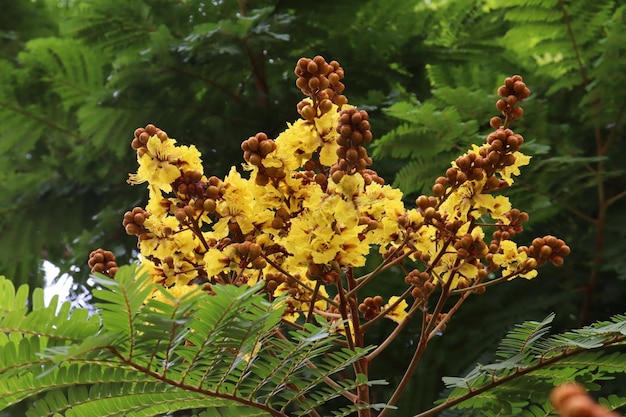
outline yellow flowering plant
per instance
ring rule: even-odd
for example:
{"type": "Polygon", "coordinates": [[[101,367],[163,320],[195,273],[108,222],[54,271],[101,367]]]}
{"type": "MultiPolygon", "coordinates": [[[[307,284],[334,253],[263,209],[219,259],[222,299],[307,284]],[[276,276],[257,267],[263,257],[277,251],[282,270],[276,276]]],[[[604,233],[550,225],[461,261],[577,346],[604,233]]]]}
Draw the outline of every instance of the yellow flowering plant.
{"type": "MultiPolygon", "coordinates": [[[[266,298],[284,303],[283,325],[297,328],[324,323],[334,324],[344,345],[353,350],[365,347],[367,331],[379,320],[389,319],[394,327],[379,345],[353,364],[355,375],[368,376],[369,363],[393,342],[412,319],[421,323],[411,360],[386,406],[395,406],[430,341],[443,330],[468,297],[484,293],[487,287],[522,277],[530,280],[537,275],[537,268],[549,262],[560,266],[570,247],[554,236],[537,237],[529,246],[519,246],[512,240],[528,219],[528,214],[513,207],[503,192],[531,159],[520,151],[525,139],[511,129],[512,122],[524,116],[520,104],[531,94],[519,74],[506,79],[498,91],[497,107],[503,116],[490,119],[492,130],[483,145],[473,147],[453,161],[443,176],[436,179],[430,196],[418,196],[413,207],[405,207],[402,191],[387,184],[372,168],[366,145],[373,140],[368,113],[349,104],[343,93],[344,72],[340,64],[317,55],[314,59],[300,58],[295,68],[296,84],[305,97],[296,107],[301,117],[273,140],[262,132],[248,138],[241,145],[245,162],[222,179],[204,172],[199,151],[193,146],[181,146],[164,131],[152,125],[135,130],[132,142],[140,168],[128,178],[131,184],[147,184],[150,196],[145,208],[137,207],[125,213],[123,223],[127,233],[137,237],[141,267],[161,289],[147,296],[165,301],[164,291],[178,298],[199,287],[210,297],[216,285],[250,286],[261,283],[266,298]],[[387,299],[370,291],[372,281],[383,278],[392,266],[404,271],[405,290],[387,299]],[[380,254],[380,264],[361,276],[355,274],[374,250],[380,254]]],[[[93,271],[114,277],[118,268],[110,251],[94,250],[88,262],[93,271]]],[[[370,403],[369,386],[365,384],[344,395],[355,404],[370,403]]],[[[370,416],[373,410],[361,409],[359,416],[370,416]]],[[[386,416],[392,408],[384,408],[378,416],[386,416]]]]}

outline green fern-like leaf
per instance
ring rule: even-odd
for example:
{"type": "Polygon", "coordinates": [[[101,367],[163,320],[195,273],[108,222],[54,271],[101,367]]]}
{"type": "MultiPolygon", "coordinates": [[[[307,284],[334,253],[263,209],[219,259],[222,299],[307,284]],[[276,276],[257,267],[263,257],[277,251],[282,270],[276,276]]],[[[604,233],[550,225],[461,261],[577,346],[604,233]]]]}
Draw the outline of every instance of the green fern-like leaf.
{"type": "Polygon", "coordinates": [[[428,158],[420,158],[406,162],[398,172],[393,184],[401,189],[406,193],[417,192],[426,192],[432,185],[435,179],[434,172],[441,171],[442,167],[449,166],[450,162],[457,155],[452,152],[447,152],[428,158]]]}
{"type": "Polygon", "coordinates": [[[44,74],[44,80],[50,83],[54,92],[59,95],[62,104],[65,111],[69,111],[84,102],[86,98],[100,91],[104,82],[104,73],[103,69],[106,57],[76,40],[55,38],[34,39],[28,43],[25,50],[18,57],[22,64],[31,68],[40,68],[44,74]]]}
{"type": "Polygon", "coordinates": [[[384,110],[387,115],[401,122],[399,126],[384,135],[372,144],[374,158],[392,157],[401,160],[409,159],[396,174],[394,185],[402,189],[405,193],[424,192],[433,184],[435,178],[449,166],[450,162],[471,145],[484,141],[477,120],[486,119],[490,116],[493,97],[484,94],[484,89],[469,90],[465,85],[468,77],[474,77],[484,84],[484,80],[479,71],[474,70],[469,74],[449,66],[428,65],[427,71],[432,87],[432,97],[423,102],[412,99],[398,102],[384,110]]]}
{"type": "MultiPolygon", "coordinates": [[[[41,289],[34,292],[31,313],[24,307],[29,292],[25,286],[16,291],[8,280],[0,279],[3,307],[0,319],[0,410],[38,394],[38,401],[26,416],[106,416],[110,415],[149,416],[183,410],[206,409],[205,415],[243,415],[304,416],[323,404],[362,385],[381,384],[360,376],[354,380],[344,379],[329,385],[326,381],[349,367],[367,353],[367,349],[337,349],[334,343],[336,327],[310,324],[286,334],[281,330],[282,299],[270,304],[257,287],[214,286],[212,296],[197,289],[179,299],[152,285],[132,267],[121,267],[114,280],[102,277],[93,278],[103,288],[96,291],[98,314],[90,316],[88,311],[78,308],[71,311],[68,302],[57,308],[56,301],[45,307],[41,289]],[[161,291],[163,301],[151,298],[154,291],[161,291]]],[[[360,404],[343,407],[336,415],[349,415],[358,409],[385,406],[360,404]]]]}
{"type": "MultiPolygon", "coordinates": [[[[626,355],[622,352],[607,352],[606,347],[623,346],[626,342],[626,315],[618,315],[605,322],[599,322],[589,326],[555,335],[548,335],[549,325],[555,317],[551,314],[540,322],[530,321],[519,325],[506,335],[497,351],[498,361],[492,364],[478,365],[462,378],[444,378],[444,383],[452,390],[448,396],[438,407],[446,408],[450,407],[487,410],[498,415],[510,415],[514,409],[522,404],[525,416],[547,415],[552,409],[548,402],[547,394],[553,386],[576,380],[592,388],[597,386],[594,382],[609,379],[616,374],[626,374],[626,355]]],[[[613,396],[615,409],[619,406],[620,399],[613,396]]]]}

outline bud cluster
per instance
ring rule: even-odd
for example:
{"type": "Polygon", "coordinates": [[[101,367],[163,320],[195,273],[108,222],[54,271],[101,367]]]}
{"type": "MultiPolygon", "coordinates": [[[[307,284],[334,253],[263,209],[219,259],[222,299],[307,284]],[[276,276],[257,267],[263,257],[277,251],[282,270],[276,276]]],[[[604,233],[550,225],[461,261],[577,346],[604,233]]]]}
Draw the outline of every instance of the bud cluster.
{"type": "Polygon", "coordinates": [[[150,217],[150,213],[149,213],[140,207],[135,207],[130,211],[124,212],[123,220],[122,224],[127,234],[133,236],[137,236],[141,238],[142,235],[149,232],[144,226],[145,220],[150,217]]]}
{"type": "Polygon", "coordinates": [[[257,185],[264,186],[269,182],[270,178],[281,179],[285,177],[286,173],[283,167],[265,167],[262,162],[264,158],[276,149],[276,144],[274,140],[268,138],[267,134],[260,132],[255,135],[242,142],[241,148],[244,152],[244,159],[249,163],[259,168],[259,171],[256,177],[256,181],[257,185]]]}
{"type": "Polygon", "coordinates": [[[328,182],[328,177],[326,176],[324,168],[318,160],[314,159],[309,159],[303,166],[304,170],[299,172],[295,173],[295,178],[303,180],[303,184],[316,183],[324,190],[326,190],[328,182]]]}
{"type": "Polygon", "coordinates": [[[323,57],[318,55],[312,59],[306,58],[299,59],[294,71],[297,76],[296,84],[303,94],[312,99],[312,104],[307,101],[301,101],[297,107],[299,114],[305,119],[309,121],[330,111],[333,103],[340,107],[348,102],[346,98],[342,93],[346,86],[341,82],[344,76],[344,71],[337,61],[332,61],[328,64],[323,57]]]}
{"type": "Polygon", "coordinates": [[[109,277],[113,279],[116,273],[119,268],[115,260],[116,258],[114,254],[110,251],[100,248],[91,252],[89,256],[88,265],[93,273],[100,273],[109,277]]]}
{"type": "Polygon", "coordinates": [[[282,207],[275,211],[275,216],[271,223],[272,228],[277,229],[282,229],[286,228],[289,224],[291,217],[290,213],[283,207],[282,207]]]}
{"type": "Polygon", "coordinates": [[[363,315],[366,320],[371,320],[378,316],[381,312],[381,307],[383,304],[383,296],[378,295],[374,297],[366,297],[363,301],[358,307],[358,309],[363,315]]]}
{"type": "MultiPolygon", "coordinates": [[[[447,313],[442,313],[435,315],[431,314],[427,314],[426,317],[426,322],[431,323],[434,319],[435,323],[435,326],[439,326],[441,322],[446,320],[447,318],[447,313]]],[[[446,327],[446,323],[444,323],[440,328],[441,332],[445,331],[446,327]]]]}
{"type": "Polygon", "coordinates": [[[497,106],[507,118],[504,127],[502,118],[498,117],[491,118],[490,125],[496,130],[487,136],[487,146],[482,146],[478,152],[470,152],[455,159],[456,168],[449,168],[446,172],[446,176],[438,177],[432,189],[434,196],[443,197],[447,187],[458,187],[467,181],[482,181],[485,177],[484,191],[497,190],[507,187],[508,183],[503,179],[498,178],[494,174],[516,163],[515,152],[518,152],[525,139],[521,136],[507,127],[510,122],[523,116],[523,109],[518,105],[530,95],[530,91],[525,85],[521,76],[517,75],[505,79],[505,83],[498,89],[498,93],[501,98],[497,101],[497,106]]]}
{"type": "Polygon", "coordinates": [[[420,271],[415,269],[405,276],[405,282],[413,287],[411,293],[413,297],[419,300],[427,300],[433,292],[435,288],[435,284],[433,284],[431,275],[424,271],[420,271]]]}
{"type": "Polygon", "coordinates": [[[455,159],[456,168],[449,168],[446,172],[446,176],[438,177],[432,189],[434,195],[440,197],[444,196],[447,187],[457,188],[467,181],[481,181],[486,178],[483,189],[486,191],[497,190],[507,187],[508,183],[503,179],[498,178],[495,173],[515,164],[517,159],[514,153],[518,151],[524,140],[522,136],[515,133],[509,128],[499,127],[496,131],[491,133],[487,138],[487,146],[482,147],[476,152],[470,152],[455,159]]]}
{"type": "Polygon", "coordinates": [[[234,247],[237,254],[240,256],[243,268],[251,267],[253,269],[263,269],[267,264],[265,260],[262,255],[262,250],[261,246],[255,243],[249,241],[245,241],[241,243],[237,243],[233,244],[234,247]]]}
{"type": "Polygon", "coordinates": [[[147,152],[147,148],[146,145],[150,137],[156,135],[162,142],[166,141],[168,137],[166,132],[158,128],[154,124],[149,124],[144,128],[137,128],[134,132],[134,137],[131,143],[131,147],[136,150],[139,156],[140,156],[147,152]]]}
{"type": "Polygon", "coordinates": [[[504,218],[508,219],[508,224],[505,224],[502,220],[498,220],[497,225],[496,223],[497,230],[493,232],[493,238],[496,243],[502,240],[510,240],[518,233],[522,232],[523,228],[522,223],[528,222],[529,216],[526,212],[522,212],[518,209],[513,209],[504,214],[504,218]]]}
{"type": "Polygon", "coordinates": [[[541,238],[536,238],[532,241],[532,245],[529,247],[520,247],[520,250],[524,250],[528,254],[529,258],[535,258],[537,266],[541,266],[545,264],[549,261],[553,263],[556,266],[561,266],[564,262],[564,257],[570,254],[570,249],[563,240],[550,235],[548,235],[541,238]]]}
{"type": "Polygon", "coordinates": [[[438,203],[438,199],[434,197],[430,196],[420,195],[415,201],[418,211],[422,213],[426,221],[430,221],[434,219],[441,220],[441,213],[436,210],[438,203]]]}
{"type": "Polygon", "coordinates": [[[189,200],[187,199],[202,197],[204,194],[206,184],[201,182],[203,176],[200,171],[193,170],[183,172],[181,176],[172,184],[173,189],[175,190],[178,197],[182,200],[189,200]]]}
{"type": "MultiPolygon", "coordinates": [[[[486,255],[488,251],[486,244],[482,238],[476,237],[469,233],[467,233],[454,242],[453,246],[456,251],[456,255],[459,259],[463,259],[469,262],[480,258],[486,255]]],[[[482,269],[482,265],[479,269],[482,269]]]]}
{"type": "Polygon", "coordinates": [[[217,205],[216,200],[220,198],[223,192],[223,183],[218,177],[212,176],[206,181],[202,181],[202,174],[197,171],[189,171],[174,183],[174,187],[180,200],[174,205],[171,200],[167,199],[162,201],[163,205],[168,208],[168,211],[172,212],[177,220],[183,225],[188,224],[188,219],[197,217],[200,213],[215,214],[217,205]]]}
{"type": "Polygon", "coordinates": [[[374,171],[366,168],[372,164],[372,158],[368,156],[365,145],[372,140],[372,134],[370,129],[369,116],[365,110],[358,110],[355,108],[341,110],[337,128],[338,135],[337,140],[338,148],[336,152],[339,159],[330,169],[330,175],[334,182],[338,183],[345,174],[351,175],[357,172],[361,173],[366,184],[373,182],[384,184],[384,180],[374,171]]]}
{"type": "Polygon", "coordinates": [[[322,264],[310,263],[307,268],[306,275],[307,279],[314,281],[320,281],[327,285],[331,285],[336,283],[340,278],[340,270],[339,266],[335,261],[330,265],[322,264]]]}
{"type": "MultiPolygon", "coordinates": [[[[530,91],[523,81],[523,78],[519,75],[514,75],[514,76],[506,78],[503,85],[498,88],[498,96],[501,98],[496,102],[496,106],[509,121],[520,119],[523,115],[523,110],[521,107],[517,107],[517,104],[530,96],[530,91]]],[[[491,127],[498,128],[502,120],[497,117],[491,119],[491,127]]]]}
{"type": "Polygon", "coordinates": [[[505,224],[501,219],[496,222],[496,229],[492,234],[492,239],[488,247],[488,253],[486,258],[489,263],[489,270],[493,271],[499,267],[491,261],[494,254],[500,253],[500,245],[502,241],[510,240],[518,233],[523,231],[522,223],[526,222],[529,218],[528,214],[517,209],[513,209],[503,215],[503,217],[509,220],[509,224],[505,224]]]}

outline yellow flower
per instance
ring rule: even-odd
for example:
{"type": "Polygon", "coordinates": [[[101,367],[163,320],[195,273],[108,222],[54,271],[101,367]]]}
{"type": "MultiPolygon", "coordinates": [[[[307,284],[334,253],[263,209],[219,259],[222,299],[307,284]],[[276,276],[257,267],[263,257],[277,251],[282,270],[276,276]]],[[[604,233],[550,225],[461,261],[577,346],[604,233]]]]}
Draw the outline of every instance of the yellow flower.
{"type": "MultiPolygon", "coordinates": [[[[518,251],[516,243],[509,240],[505,240],[500,243],[500,245],[502,252],[493,256],[493,262],[504,269],[503,276],[513,274],[520,270],[527,258],[526,252],[522,251],[518,251]]],[[[536,270],[531,270],[527,272],[519,274],[518,276],[529,279],[533,278],[538,275],[536,270]]]]}
{"type": "Polygon", "coordinates": [[[186,285],[195,279],[198,275],[196,268],[189,262],[179,255],[173,256],[173,265],[171,266],[165,263],[162,263],[158,266],[148,258],[142,257],[140,269],[143,273],[149,274],[153,283],[159,284],[168,287],[175,285],[186,285]]]}
{"type": "Polygon", "coordinates": [[[437,228],[432,225],[423,225],[411,236],[414,246],[421,252],[427,254],[433,259],[435,258],[439,250],[438,245],[439,241],[437,237],[437,228]]]}
{"type": "Polygon", "coordinates": [[[457,288],[459,280],[462,277],[472,280],[476,278],[478,274],[478,268],[473,264],[462,261],[457,265],[458,258],[455,253],[446,253],[441,258],[437,266],[433,269],[435,278],[435,283],[440,282],[447,283],[451,278],[450,289],[454,289],[457,288]]]}
{"type": "Polygon", "coordinates": [[[411,209],[406,212],[408,218],[410,222],[413,227],[421,225],[423,223],[424,219],[423,215],[418,210],[414,208],[415,209],[411,209]]]}
{"type": "Polygon", "coordinates": [[[230,254],[223,252],[226,252],[214,248],[210,248],[204,255],[203,260],[204,264],[204,268],[206,272],[209,279],[220,274],[221,273],[230,271],[230,254]]]}
{"type": "Polygon", "coordinates": [[[359,172],[351,175],[344,175],[341,179],[339,183],[337,184],[331,179],[328,184],[328,190],[339,193],[343,195],[348,199],[351,199],[355,196],[362,193],[364,189],[365,184],[363,176],[359,172]]]}
{"type": "Polygon", "coordinates": [[[258,193],[257,185],[251,181],[243,179],[235,167],[232,167],[228,175],[224,180],[224,193],[221,200],[218,201],[216,210],[222,218],[214,225],[214,231],[219,238],[226,236],[228,233],[228,223],[233,220],[237,222],[241,230],[245,234],[249,233],[255,228],[255,224],[262,224],[270,220],[275,216],[271,210],[259,206],[255,198],[258,193]]]}
{"type": "Polygon", "coordinates": [[[500,196],[494,196],[490,194],[476,194],[473,199],[476,211],[472,211],[471,215],[475,218],[477,218],[487,213],[495,220],[501,219],[505,213],[511,210],[511,204],[509,200],[506,196],[498,195],[500,196]]]}
{"type": "Polygon", "coordinates": [[[287,236],[279,240],[280,244],[293,254],[293,260],[297,265],[306,266],[311,261],[317,264],[328,264],[335,259],[343,266],[361,266],[365,264],[365,256],[369,251],[369,245],[360,240],[359,234],[366,226],[358,226],[358,212],[353,202],[344,200],[339,194],[328,195],[319,188],[312,188],[308,198],[304,203],[303,211],[295,218],[291,220],[291,227],[287,236]]]}
{"type": "Polygon", "coordinates": [[[501,172],[502,179],[506,181],[508,185],[512,185],[514,181],[511,175],[519,176],[521,173],[519,167],[522,166],[529,165],[531,157],[518,151],[513,153],[516,159],[514,164],[510,166],[504,167],[501,172]]]}
{"type": "Polygon", "coordinates": [[[398,221],[398,217],[406,212],[402,200],[402,192],[387,185],[382,186],[377,183],[373,182],[365,188],[364,192],[356,196],[355,201],[359,211],[359,215],[368,217],[377,222],[378,226],[375,228],[366,232],[365,236],[367,243],[379,245],[382,252],[393,241],[398,238],[399,228],[398,221]]]}
{"type": "Polygon", "coordinates": [[[195,170],[203,172],[199,151],[193,146],[189,147],[185,146],[175,146],[176,140],[169,138],[162,142],[156,135],[150,137],[146,145],[147,152],[138,157],[139,167],[137,173],[130,175],[129,182],[133,184],[148,182],[151,187],[166,192],[172,192],[171,184],[181,175],[181,171],[195,170]]]}
{"type": "Polygon", "coordinates": [[[272,167],[279,168],[284,167],[285,171],[293,171],[303,166],[306,161],[310,160],[314,153],[318,151],[320,162],[326,166],[332,166],[337,160],[336,151],[338,147],[336,140],[337,134],[335,128],[337,124],[339,115],[337,106],[333,105],[331,110],[310,122],[301,118],[289,126],[275,139],[276,150],[268,155],[263,160],[263,165],[268,168],[272,167]]]}
{"type": "Polygon", "coordinates": [[[293,171],[303,165],[322,144],[322,140],[317,131],[314,124],[308,122],[305,120],[301,119],[292,124],[288,124],[288,128],[279,135],[275,140],[276,146],[276,150],[269,155],[262,164],[267,167],[277,166],[273,158],[280,160],[284,166],[286,171],[293,171]]]}
{"type": "Polygon", "coordinates": [[[475,181],[467,181],[460,186],[452,191],[448,197],[441,205],[439,210],[443,213],[447,213],[452,218],[463,221],[467,221],[474,204],[474,197],[479,194],[483,187],[483,183],[475,181]]]}
{"type": "Polygon", "coordinates": [[[173,217],[169,217],[159,218],[155,216],[151,216],[145,220],[144,225],[153,235],[150,239],[142,240],[140,248],[143,256],[155,256],[160,259],[163,259],[169,255],[180,253],[186,254],[192,252],[197,245],[198,241],[194,233],[189,230],[179,231],[171,235],[165,232],[166,229],[177,231],[179,224],[177,220],[173,217]]]}
{"type": "MultiPolygon", "coordinates": [[[[322,140],[321,148],[319,151],[319,159],[321,164],[325,166],[330,166],[336,163],[338,159],[337,154],[338,144],[336,143],[337,135],[336,128],[339,118],[338,107],[333,104],[332,109],[320,117],[315,119],[316,129],[322,140]]],[[[347,108],[347,105],[342,108],[347,108]]]]}
{"type": "MultiPolygon", "coordinates": [[[[407,314],[406,310],[408,306],[407,302],[404,299],[398,303],[393,309],[389,311],[385,317],[390,319],[398,323],[400,323],[406,318],[407,314]]],[[[391,296],[389,301],[386,305],[382,307],[383,311],[387,309],[395,303],[400,298],[396,296],[391,296]]]]}
{"type": "Polygon", "coordinates": [[[478,181],[475,180],[466,182],[451,192],[448,198],[440,205],[440,211],[452,216],[456,219],[463,221],[467,221],[469,216],[475,218],[488,214],[495,220],[502,218],[504,214],[511,209],[511,205],[507,197],[499,195],[495,196],[489,193],[483,193],[483,189],[486,179],[478,181]]]}
{"type": "MultiPolygon", "coordinates": [[[[163,195],[161,191],[153,187],[149,187],[149,198],[145,210],[150,213],[153,217],[161,218],[167,215],[169,211],[169,208],[161,203],[163,199],[163,195]]],[[[176,204],[180,199],[174,198],[169,198],[172,205],[176,204]]]]}

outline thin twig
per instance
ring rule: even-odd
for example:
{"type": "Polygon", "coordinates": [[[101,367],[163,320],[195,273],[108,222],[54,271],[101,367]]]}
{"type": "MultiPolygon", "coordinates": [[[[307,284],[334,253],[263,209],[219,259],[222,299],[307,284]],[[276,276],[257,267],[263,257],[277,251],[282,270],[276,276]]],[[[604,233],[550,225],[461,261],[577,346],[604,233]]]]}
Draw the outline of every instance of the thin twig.
{"type": "MultiPolygon", "coordinates": [[[[273,267],[283,274],[289,279],[293,281],[308,291],[314,294],[315,289],[310,287],[302,282],[286,271],[267,256],[264,254],[260,255],[273,267]]],[[[338,303],[325,296],[318,294],[319,298],[327,302],[336,308],[340,307],[338,303]]]]}
{"type": "Polygon", "coordinates": [[[387,336],[383,342],[378,345],[376,349],[366,356],[367,360],[371,362],[375,358],[386,349],[389,345],[400,333],[403,330],[410,320],[415,311],[423,304],[423,300],[416,300],[407,313],[407,317],[399,323],[389,336],[387,336]]]}

